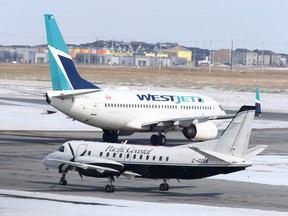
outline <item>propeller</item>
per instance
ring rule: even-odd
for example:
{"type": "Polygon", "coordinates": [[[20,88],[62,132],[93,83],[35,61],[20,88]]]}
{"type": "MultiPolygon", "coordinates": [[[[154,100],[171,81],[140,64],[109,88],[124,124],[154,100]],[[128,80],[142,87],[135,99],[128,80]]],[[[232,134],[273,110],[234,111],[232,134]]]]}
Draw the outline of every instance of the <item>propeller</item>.
{"type": "MultiPolygon", "coordinates": [[[[65,170],[62,170],[62,169],[65,164],[61,164],[58,168],[59,169],[59,173],[63,173],[61,172],[67,173],[69,169],[70,170],[71,170],[73,166],[69,165],[67,166],[65,170]]],[[[72,159],[71,157],[70,162],[75,162],[75,158],[76,158],[74,151],[69,141],[68,144],[68,145],[72,155],[72,159]]],[[[76,168],[76,170],[81,178],[83,178],[83,177],[78,168],[76,168]]],[[[86,154],[87,150],[85,149],[80,155],[80,156],[84,156],[86,154]]]]}

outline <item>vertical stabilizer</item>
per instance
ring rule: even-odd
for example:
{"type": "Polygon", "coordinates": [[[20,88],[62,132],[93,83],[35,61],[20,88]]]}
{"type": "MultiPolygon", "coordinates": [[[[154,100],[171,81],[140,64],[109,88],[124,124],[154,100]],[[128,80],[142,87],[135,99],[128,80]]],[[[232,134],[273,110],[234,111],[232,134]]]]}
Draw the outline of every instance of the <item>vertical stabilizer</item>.
{"type": "Polygon", "coordinates": [[[71,56],[64,40],[60,31],[53,15],[51,14],[45,14],[44,16],[45,20],[46,32],[49,52],[49,56],[50,70],[53,90],[63,90],[86,89],[99,89],[98,87],[87,81],[80,76],[75,66],[71,56]]]}
{"type": "Polygon", "coordinates": [[[225,131],[219,139],[216,145],[215,150],[217,152],[234,156],[239,157],[245,158],[247,151],[248,146],[251,132],[252,128],[252,124],[254,119],[255,111],[255,106],[243,106],[238,112],[226,129],[225,131]]]}

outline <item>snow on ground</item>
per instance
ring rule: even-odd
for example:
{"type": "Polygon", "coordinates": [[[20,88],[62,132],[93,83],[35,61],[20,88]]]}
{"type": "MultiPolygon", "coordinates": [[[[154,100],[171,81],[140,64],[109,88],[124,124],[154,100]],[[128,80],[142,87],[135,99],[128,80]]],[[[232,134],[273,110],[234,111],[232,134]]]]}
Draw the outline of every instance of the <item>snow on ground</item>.
{"type": "Polygon", "coordinates": [[[232,181],[246,182],[263,184],[288,186],[288,155],[258,155],[252,159],[253,165],[245,170],[243,171],[233,173],[225,175],[219,175],[208,178],[214,179],[218,179],[232,181]]]}
{"type": "Polygon", "coordinates": [[[46,193],[15,191],[0,190],[0,194],[11,195],[11,197],[0,196],[0,216],[34,216],[38,215],[45,216],[51,216],[49,215],[58,216],[68,215],[70,216],[89,215],[114,216],[112,215],[123,216],[134,216],[151,215],[164,216],[171,215],[175,216],[192,215],[196,215],[231,216],[229,215],[238,216],[283,216],[288,214],[284,212],[267,211],[252,209],[229,208],[225,207],[214,207],[198,205],[184,204],[176,204],[172,203],[166,204],[146,202],[107,199],[90,197],[84,197],[50,194],[46,193]]]}

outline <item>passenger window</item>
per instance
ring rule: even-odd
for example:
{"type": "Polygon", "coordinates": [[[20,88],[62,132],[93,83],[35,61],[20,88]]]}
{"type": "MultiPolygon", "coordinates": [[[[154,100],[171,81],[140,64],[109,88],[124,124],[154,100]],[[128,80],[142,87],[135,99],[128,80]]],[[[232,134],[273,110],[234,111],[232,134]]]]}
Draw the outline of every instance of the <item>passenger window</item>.
{"type": "Polygon", "coordinates": [[[128,159],[130,155],[128,153],[126,156],[127,160],[128,159]]]}
{"type": "Polygon", "coordinates": [[[153,156],[153,160],[157,159],[156,158],[156,156],[153,156]]]}
{"type": "Polygon", "coordinates": [[[107,152],[106,155],[106,157],[109,157],[109,152],[107,152]]]}
{"type": "Polygon", "coordinates": [[[169,161],[169,157],[166,157],[166,161],[169,161]]]}
{"type": "Polygon", "coordinates": [[[149,155],[147,155],[146,158],[146,160],[149,160],[149,155]]]}
{"type": "Polygon", "coordinates": [[[159,159],[159,161],[162,161],[162,156],[160,156],[159,159]]]}
{"type": "Polygon", "coordinates": [[[134,154],[133,157],[133,159],[136,159],[136,154],[134,154]]]}
{"type": "Polygon", "coordinates": [[[99,156],[100,155],[101,158],[103,156],[103,152],[100,152],[99,156]]]}
{"type": "Polygon", "coordinates": [[[116,157],[116,153],[113,153],[113,157],[115,158],[116,157]]]}
{"type": "Polygon", "coordinates": [[[119,158],[122,158],[122,155],[124,154],[120,153],[119,156],[119,158]]]}
{"type": "Polygon", "coordinates": [[[143,155],[140,155],[139,159],[140,157],[140,161],[141,159],[142,161],[143,155]]]}
{"type": "Polygon", "coordinates": [[[91,155],[91,151],[88,151],[88,155],[90,156],[91,155]]]}

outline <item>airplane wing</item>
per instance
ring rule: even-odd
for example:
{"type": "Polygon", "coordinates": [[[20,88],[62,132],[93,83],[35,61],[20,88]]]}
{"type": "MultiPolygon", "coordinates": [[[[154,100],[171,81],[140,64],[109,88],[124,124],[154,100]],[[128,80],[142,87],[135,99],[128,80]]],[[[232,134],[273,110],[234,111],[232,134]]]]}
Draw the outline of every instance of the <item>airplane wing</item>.
{"type": "MultiPolygon", "coordinates": [[[[75,167],[83,169],[92,169],[98,171],[100,173],[102,173],[106,171],[114,172],[118,173],[119,171],[115,169],[108,167],[101,166],[88,164],[86,163],[80,162],[76,162],[64,160],[56,159],[47,159],[49,160],[62,163],[63,164],[69,165],[75,167]]],[[[114,161],[112,161],[113,163],[114,165],[114,161]]],[[[121,165],[123,166],[122,163],[121,165]]]]}
{"type": "Polygon", "coordinates": [[[221,120],[230,119],[234,118],[235,114],[228,114],[226,115],[212,116],[208,116],[202,117],[204,116],[195,117],[179,118],[165,119],[157,121],[147,122],[142,124],[142,127],[148,126],[159,127],[168,127],[175,126],[184,127],[188,127],[192,125],[193,124],[198,123],[205,122],[209,120],[221,120]]]}

